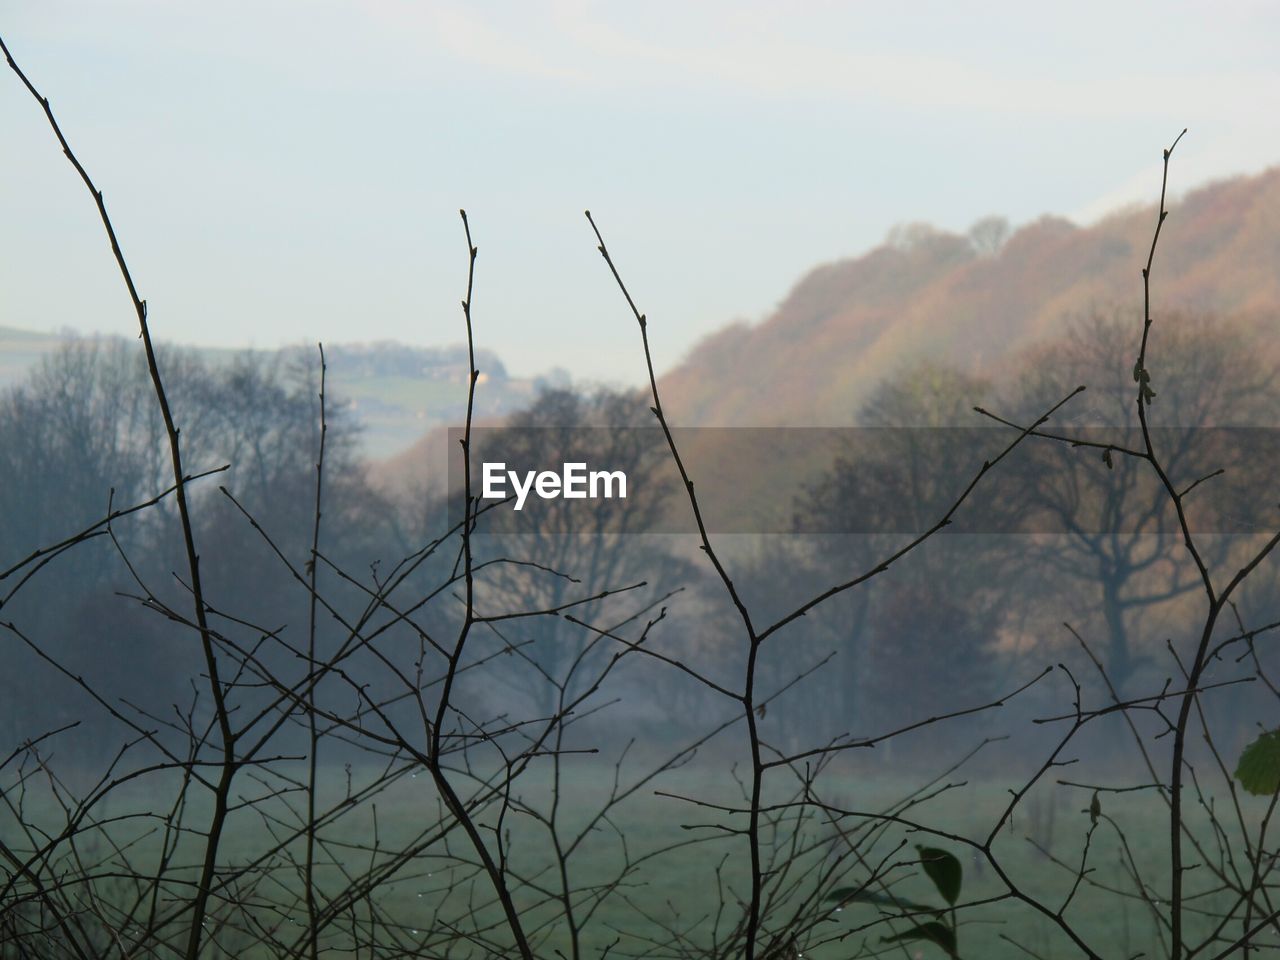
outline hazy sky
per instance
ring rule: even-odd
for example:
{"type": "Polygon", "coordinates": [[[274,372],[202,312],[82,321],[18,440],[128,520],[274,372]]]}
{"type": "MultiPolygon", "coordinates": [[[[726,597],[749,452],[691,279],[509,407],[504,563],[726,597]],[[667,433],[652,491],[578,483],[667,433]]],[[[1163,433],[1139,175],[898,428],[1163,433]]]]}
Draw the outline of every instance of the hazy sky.
{"type": "MultiPolygon", "coordinates": [[[[761,319],[811,266],[866,251],[896,223],[923,219],[956,231],[993,212],[1020,224],[1047,211],[1085,221],[1119,204],[1154,198],[1161,148],[1188,125],[1172,177],[1180,189],[1280,162],[1279,3],[1081,3],[585,2],[160,2],[156,0],[0,0],[0,34],[51,101],[72,143],[102,188],[160,337],[223,346],[394,338],[425,345],[459,340],[466,257],[457,208],[467,207],[480,253],[474,311],[478,338],[521,375],[564,365],[578,378],[637,382],[643,371],[636,331],[597,253],[582,210],[590,206],[650,322],[657,363],[670,367],[701,336],[735,319],[761,319]]],[[[91,205],[27,93],[7,70],[0,77],[0,325],[133,332],[133,320],[91,205]]]]}

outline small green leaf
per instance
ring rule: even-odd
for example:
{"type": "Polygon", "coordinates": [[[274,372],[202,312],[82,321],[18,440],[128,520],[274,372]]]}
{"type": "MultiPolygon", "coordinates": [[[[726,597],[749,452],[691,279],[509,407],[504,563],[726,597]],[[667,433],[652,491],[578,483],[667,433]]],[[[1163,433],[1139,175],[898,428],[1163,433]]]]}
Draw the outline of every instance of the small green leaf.
{"type": "Polygon", "coordinates": [[[1108,469],[1113,469],[1114,464],[1113,463],[1112,452],[1111,448],[1105,448],[1101,458],[1108,469]]]}
{"type": "Polygon", "coordinates": [[[1235,777],[1246,791],[1255,795],[1270,796],[1280,791],[1280,730],[1273,730],[1262,734],[1242,752],[1235,773],[1235,777]]]}
{"type": "Polygon", "coordinates": [[[955,933],[944,923],[937,921],[932,921],[917,926],[903,933],[888,937],[881,938],[883,943],[891,943],[915,940],[924,940],[940,947],[952,958],[958,958],[955,933]]]}
{"type": "Polygon", "coordinates": [[[943,898],[951,905],[955,904],[959,896],[962,884],[962,868],[958,859],[947,851],[935,848],[917,846],[923,868],[943,898]]]}

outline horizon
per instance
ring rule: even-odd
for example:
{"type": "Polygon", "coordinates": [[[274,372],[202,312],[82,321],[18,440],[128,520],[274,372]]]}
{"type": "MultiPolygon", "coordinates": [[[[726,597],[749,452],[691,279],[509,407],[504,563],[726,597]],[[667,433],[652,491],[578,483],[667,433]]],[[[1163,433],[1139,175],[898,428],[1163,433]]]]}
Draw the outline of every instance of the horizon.
{"type": "MultiPolygon", "coordinates": [[[[1280,162],[1280,132],[1255,120],[1280,93],[1280,75],[1266,40],[1280,25],[1277,10],[1245,1],[1215,7],[1212,32],[1194,5],[1162,8],[1158,18],[1137,6],[1104,5],[1052,22],[1012,4],[989,4],[978,14],[932,4],[894,13],[817,2],[785,13],[763,4],[634,9],[606,4],[497,5],[487,17],[459,5],[243,3],[214,9],[172,9],[153,0],[124,0],[108,8],[65,1],[16,8],[5,22],[6,40],[44,91],[103,190],[161,340],[234,350],[347,339],[356,324],[363,342],[387,340],[433,347],[459,341],[466,252],[456,209],[467,208],[478,248],[477,342],[495,351],[514,376],[529,377],[562,365],[578,380],[636,385],[644,378],[631,325],[620,311],[581,211],[590,208],[653,319],[655,365],[669,371],[704,337],[738,321],[760,322],[811,268],[873,250],[895,225],[923,221],[957,234],[989,214],[1022,226],[1048,212],[1083,226],[1123,206],[1152,203],[1162,146],[1186,126],[1173,195],[1280,162]]],[[[79,188],[24,90],[0,86],[0,109],[11,128],[0,214],[11,225],[0,248],[0,324],[25,329],[71,328],[131,336],[133,319],[79,188]]]]}
{"type": "MultiPolygon", "coordinates": [[[[162,331],[155,335],[156,342],[198,351],[232,353],[274,352],[312,348],[318,343],[339,348],[371,348],[387,345],[402,346],[417,350],[447,350],[465,346],[465,334],[460,334],[456,339],[414,340],[390,336],[362,339],[338,339],[320,341],[297,338],[268,344],[203,341],[198,338],[174,339],[162,331]]],[[[659,370],[661,377],[688,363],[691,355],[703,341],[736,323],[745,323],[751,328],[767,322],[790,294],[812,274],[822,267],[855,262],[891,245],[888,236],[850,256],[817,262],[796,276],[784,295],[766,309],[747,319],[729,320],[703,334],[667,367],[659,370]]],[[[1024,222],[1009,224],[1009,239],[1025,228],[1045,219],[1060,219],[1078,229],[1087,230],[1113,218],[1155,206],[1154,202],[1135,199],[1098,213],[1086,220],[1047,210],[1024,222]]],[[[644,385],[639,382],[611,381],[573,376],[573,371],[559,365],[538,370],[516,369],[499,347],[477,344],[477,350],[493,354],[512,379],[530,380],[562,372],[570,373],[575,383],[630,389],[644,385]]],[[[45,329],[15,326],[0,321],[0,332],[40,338],[106,338],[131,336],[119,331],[77,328],[65,324],[45,329]]],[[[1184,197],[1231,181],[1261,177],[1280,167],[1278,162],[1253,173],[1232,174],[1190,185],[1181,190],[1170,190],[1168,202],[1174,206],[1184,197]]],[[[926,221],[915,221],[894,226],[924,226],[949,236],[963,236],[961,232],[951,231],[926,221]]]]}

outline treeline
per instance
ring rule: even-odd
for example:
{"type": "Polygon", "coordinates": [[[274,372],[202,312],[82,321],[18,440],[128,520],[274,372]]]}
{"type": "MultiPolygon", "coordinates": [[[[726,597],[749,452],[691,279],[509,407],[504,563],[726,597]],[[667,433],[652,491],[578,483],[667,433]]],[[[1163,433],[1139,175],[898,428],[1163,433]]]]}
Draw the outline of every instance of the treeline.
{"type": "MultiPolygon", "coordinates": [[[[1119,692],[1143,675],[1167,671],[1160,648],[1182,630],[1179,611],[1198,589],[1168,504],[1130,459],[1097,445],[1135,443],[1130,319],[1094,317],[1077,322],[1064,338],[1026,352],[1004,387],[936,364],[911,365],[886,378],[863,407],[851,413],[859,443],[815,463],[794,466],[793,536],[727,537],[726,555],[759,603],[783,609],[814,582],[861,568],[935,523],[1009,429],[1081,383],[1090,386],[1068,417],[1043,429],[1092,439],[1093,446],[1026,445],[955,525],[981,531],[936,538],[884,576],[875,591],[854,591],[802,620],[760,665],[780,682],[802,656],[835,655],[795,703],[779,702],[776,721],[787,739],[894,724],[936,704],[958,705],[996,695],[1028,660],[1056,656],[1092,669],[1065,622],[1087,639],[1119,692]]],[[[476,541],[479,558],[523,557],[527,564],[483,563],[477,577],[517,609],[556,609],[570,598],[639,583],[653,605],[670,604],[676,631],[655,645],[710,671],[735,671],[741,652],[721,631],[725,602],[710,585],[689,537],[654,535],[654,518],[681,498],[661,446],[644,399],[627,392],[547,390],[501,429],[483,432],[479,455],[556,464],[588,437],[590,461],[628,471],[633,492],[622,517],[585,525],[566,506],[540,512],[533,527],[498,509],[481,518],[476,541]]],[[[212,365],[192,352],[162,354],[191,475],[227,467],[192,484],[207,592],[248,622],[277,626],[283,646],[306,619],[307,593],[295,582],[308,563],[320,434],[320,357],[247,355],[212,365]]],[[[0,564],[6,567],[115,511],[147,500],[170,486],[167,446],[139,349],[124,340],[72,340],[0,400],[0,564]]],[[[76,551],[51,555],[17,592],[13,577],[0,583],[15,598],[4,614],[22,621],[51,657],[83,667],[138,704],[169,703],[196,666],[181,629],[153,614],[139,584],[160,585],[178,608],[185,592],[172,503],[157,507],[121,518],[76,551]]],[[[1163,324],[1151,421],[1180,489],[1202,480],[1204,499],[1265,521],[1276,464],[1239,433],[1222,437],[1209,428],[1267,426],[1280,421],[1280,387],[1251,326],[1186,315],[1163,324]]],[[[326,410],[323,576],[333,589],[354,597],[377,586],[387,566],[443,533],[450,516],[441,486],[395,497],[371,481],[359,454],[358,425],[332,392],[326,410]]],[[[475,695],[497,704],[513,699],[550,712],[555,687],[528,684],[528,669],[557,677],[583,656],[606,657],[588,632],[564,616],[523,621],[516,636],[490,634],[489,643],[513,647],[475,695]]],[[[4,647],[4,730],[13,738],[78,710],[58,671],[12,641],[4,647]]],[[[702,695],[676,680],[634,696],[620,714],[677,729],[706,723],[702,695]]],[[[1226,567],[1251,538],[1231,516],[1201,515],[1212,563],[1226,567]]],[[[1275,577],[1262,572],[1240,600],[1251,623],[1280,616],[1275,577]]],[[[636,595],[589,604],[576,613],[596,620],[633,606],[636,595]]],[[[1238,697],[1242,720],[1252,707],[1238,697]]]]}
{"type": "MultiPolygon", "coordinates": [[[[1092,316],[1073,322],[1064,336],[1021,353],[1000,385],[935,363],[909,366],[884,380],[857,414],[856,449],[838,451],[794,502],[795,527],[808,533],[774,541],[755,556],[748,575],[756,596],[774,594],[781,609],[814,582],[865,568],[938,523],[961,490],[1018,426],[1033,424],[1042,411],[1080,385],[1088,385],[1068,409],[1038,428],[1047,436],[1077,438],[1080,445],[1046,442],[1022,445],[982,486],[948,528],[973,531],[936,536],[878,578],[874,589],[853,592],[792,627],[794,644],[840,651],[787,716],[792,723],[828,723],[831,736],[853,727],[862,735],[996,696],[1033,663],[1064,661],[1085,678],[1105,673],[1116,696],[1160,686],[1171,670],[1167,644],[1184,645],[1199,627],[1191,613],[1204,591],[1197,569],[1185,550],[1177,514],[1159,483],[1121,450],[1142,448],[1134,400],[1138,382],[1131,348],[1142,321],[1130,315],[1092,316]],[[868,531],[859,535],[821,534],[850,529],[868,531]]],[[[1280,471],[1275,425],[1280,422],[1280,387],[1260,326],[1186,314],[1163,318],[1157,338],[1161,362],[1147,410],[1151,434],[1177,491],[1190,491],[1184,509],[1214,575],[1233,574],[1242,558],[1266,539],[1277,518],[1275,479],[1280,471]]],[[[1258,569],[1236,601],[1242,621],[1262,625],[1280,618],[1280,581],[1273,567],[1258,569]]],[[[1254,735],[1267,691],[1249,688],[1214,705],[1233,714],[1237,750],[1254,735]]],[[[1000,733],[1008,719],[985,715],[983,731],[1000,733]]],[[[785,652],[772,664],[780,678],[790,665],[785,652]]],[[[1098,745],[1101,756],[1116,749],[1115,741],[1098,745]]]]}
{"type": "MultiPolygon", "coordinates": [[[[246,354],[229,363],[211,363],[192,352],[165,350],[160,355],[181,437],[195,520],[207,590],[242,616],[281,626],[300,623],[307,610],[290,589],[291,575],[247,519],[251,516],[293,565],[307,563],[320,432],[319,357],[306,362],[281,355],[246,354]]],[[[52,662],[93,677],[114,695],[146,711],[185,701],[198,658],[187,627],[155,615],[152,595],[177,607],[190,603],[174,503],[171,496],[148,508],[121,516],[72,549],[54,551],[0,582],[3,619],[19,623],[38,649],[27,649],[12,636],[4,642],[0,673],[3,733],[16,743],[50,723],[77,719],[86,705],[52,662]]],[[[168,445],[140,346],[121,339],[73,339],[43,361],[25,383],[0,395],[0,570],[15,564],[112,515],[148,501],[173,487],[168,445]]],[[[355,425],[337,403],[328,412],[325,455],[330,507],[326,548],[342,567],[366,565],[406,535],[393,509],[368,485],[357,450],[355,425]]]]}

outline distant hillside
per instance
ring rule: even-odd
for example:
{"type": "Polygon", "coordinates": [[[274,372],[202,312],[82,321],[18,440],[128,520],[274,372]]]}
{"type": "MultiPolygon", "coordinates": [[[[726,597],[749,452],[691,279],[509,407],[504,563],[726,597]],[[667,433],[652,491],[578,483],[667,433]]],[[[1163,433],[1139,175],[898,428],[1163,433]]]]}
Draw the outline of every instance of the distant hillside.
{"type": "MultiPolygon", "coordinates": [[[[897,231],[887,244],[858,258],[820,266],[802,280],[772,315],[757,325],[736,324],[700,342],[679,366],[662,377],[664,405],[675,423],[686,425],[843,425],[849,422],[874,384],[907,362],[926,358],[948,361],[971,371],[1001,374],[999,361],[1027,344],[1052,336],[1072,318],[1092,311],[1141,310],[1141,269],[1149,246],[1156,212],[1154,207],[1122,211],[1086,229],[1050,216],[1019,229],[1000,244],[997,230],[966,237],[915,227],[897,231]]],[[[1153,273],[1153,314],[1174,310],[1244,315],[1280,334],[1280,167],[1260,175],[1214,184],[1172,200],[1153,273]]]]}
{"type": "MultiPolygon", "coordinates": [[[[1141,269],[1149,248],[1156,209],[1130,208],[1083,229],[1058,217],[1044,217],[1011,234],[996,217],[979,224],[965,237],[917,224],[895,229],[884,245],[860,257],[818,267],[803,278],[775,311],[759,325],[734,324],[701,341],[678,366],[660,377],[664,406],[672,423],[681,426],[840,426],[853,424],[858,408],[880,381],[912,362],[931,358],[1000,380],[1013,353],[1054,336],[1073,319],[1095,312],[1141,314],[1141,269]]],[[[1218,183],[1172,199],[1153,274],[1153,311],[1230,314],[1264,326],[1280,346],[1280,167],[1257,176],[1218,183]]],[[[441,477],[448,446],[444,427],[436,427],[399,455],[373,467],[374,477],[389,490],[417,490],[424,477],[441,477]]],[[[486,423],[495,422],[491,411],[481,411],[486,423]]]]}
{"type": "Polygon", "coordinates": [[[0,326],[0,389],[14,384],[22,380],[42,356],[56,348],[63,336],[53,333],[43,333],[0,326]]]}
{"type": "MultiPolygon", "coordinates": [[[[435,425],[458,423],[465,413],[468,368],[465,344],[436,348],[411,347],[394,341],[369,344],[337,344],[325,347],[330,379],[335,395],[351,403],[351,411],[363,427],[363,446],[369,457],[377,459],[395,455],[410,446],[435,425]]],[[[477,395],[477,411],[483,416],[500,417],[529,404],[543,378],[527,379],[509,377],[499,358],[488,350],[478,350],[476,358],[483,388],[477,395]]]]}
{"type": "MultiPolygon", "coordinates": [[[[362,428],[362,442],[367,456],[377,459],[393,456],[410,446],[435,425],[457,423],[465,411],[467,367],[465,346],[419,347],[390,342],[325,345],[331,396],[345,402],[362,428]]],[[[484,387],[477,395],[477,414],[497,419],[528,404],[541,384],[565,386],[569,379],[561,371],[544,378],[510,378],[499,358],[490,351],[478,350],[477,359],[484,387]]],[[[32,368],[67,339],[76,336],[75,332],[44,333],[0,327],[0,389],[20,384],[32,368]]],[[[210,363],[226,362],[244,351],[216,348],[192,348],[210,363]]],[[[295,346],[269,352],[297,355],[302,362],[317,362],[315,346],[295,346]]]]}

